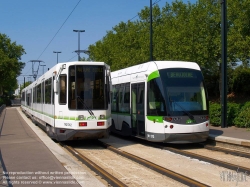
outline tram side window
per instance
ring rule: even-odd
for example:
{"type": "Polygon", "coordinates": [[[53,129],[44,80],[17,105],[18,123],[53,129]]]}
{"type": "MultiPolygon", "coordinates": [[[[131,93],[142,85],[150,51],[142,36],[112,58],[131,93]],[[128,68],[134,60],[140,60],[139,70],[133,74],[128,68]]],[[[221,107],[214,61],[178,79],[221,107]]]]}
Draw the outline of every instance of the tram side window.
{"type": "Polygon", "coordinates": [[[31,89],[28,91],[26,91],[26,102],[27,106],[30,106],[31,104],[32,90],[31,89]]]}
{"type": "Polygon", "coordinates": [[[59,102],[59,104],[66,104],[67,92],[66,93],[67,83],[67,76],[65,75],[60,75],[59,81],[60,87],[59,102]]]}
{"type": "MultiPolygon", "coordinates": [[[[55,96],[54,91],[54,84],[51,84],[52,87],[52,91],[51,89],[52,95],[52,104],[54,104],[54,94],[55,96]]],[[[52,82],[52,77],[51,79],[51,83],[56,79],[55,78],[53,75],[53,80],[52,82]]]]}
{"type": "Polygon", "coordinates": [[[41,103],[41,84],[40,84],[36,86],[37,96],[37,103],[41,103]]]}
{"type": "Polygon", "coordinates": [[[33,103],[36,103],[36,87],[34,87],[33,90],[33,103]]]}
{"type": "Polygon", "coordinates": [[[118,108],[119,112],[123,112],[122,106],[123,94],[124,86],[123,85],[119,85],[118,92],[118,108]]]}
{"type": "Polygon", "coordinates": [[[44,103],[44,94],[45,96],[44,91],[45,91],[44,86],[45,83],[43,81],[41,84],[41,103],[44,103]]]}
{"type": "Polygon", "coordinates": [[[32,89],[30,89],[30,106],[32,102],[32,96],[33,98],[32,93],[32,89]]]}
{"type": "Polygon", "coordinates": [[[129,112],[130,108],[129,109],[130,97],[130,84],[128,83],[126,83],[122,85],[123,89],[123,97],[122,102],[123,100],[121,108],[121,112],[127,112],[125,113],[129,112]]]}
{"type": "Polygon", "coordinates": [[[47,104],[51,104],[51,78],[50,78],[46,80],[45,83],[45,103],[47,104]]]}
{"type": "Polygon", "coordinates": [[[116,108],[117,96],[117,90],[116,86],[112,86],[112,90],[111,97],[112,101],[111,105],[111,109],[114,113],[115,112],[117,107],[116,108]]]}
{"type": "Polygon", "coordinates": [[[26,96],[26,105],[30,105],[28,103],[28,92],[27,90],[25,94],[26,96]]]}
{"type": "Polygon", "coordinates": [[[130,103],[130,86],[128,82],[125,86],[124,100],[124,103],[130,103]]]}
{"type": "Polygon", "coordinates": [[[25,94],[26,93],[22,92],[22,99],[21,97],[22,101],[25,101],[24,96],[25,98],[25,94]]]}

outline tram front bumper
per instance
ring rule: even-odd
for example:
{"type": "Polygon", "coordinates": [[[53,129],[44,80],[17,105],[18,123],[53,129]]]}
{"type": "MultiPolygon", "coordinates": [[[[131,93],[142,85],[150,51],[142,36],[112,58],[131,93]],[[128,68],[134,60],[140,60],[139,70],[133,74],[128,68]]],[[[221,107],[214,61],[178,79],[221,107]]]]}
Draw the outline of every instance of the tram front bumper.
{"type": "Polygon", "coordinates": [[[108,138],[110,133],[110,128],[106,129],[101,129],[87,130],[83,130],[67,129],[63,129],[63,131],[62,133],[62,129],[56,129],[55,138],[56,139],[59,141],[76,140],[93,139],[97,139],[108,138]]]}
{"type": "Polygon", "coordinates": [[[151,133],[150,134],[148,137],[146,132],[147,140],[155,142],[172,143],[178,144],[185,143],[197,143],[206,141],[209,136],[209,131],[203,131],[205,132],[187,133],[169,133],[163,134],[151,133]],[[153,136],[151,135],[153,134],[153,136]],[[151,138],[152,137],[154,138],[151,138]]]}

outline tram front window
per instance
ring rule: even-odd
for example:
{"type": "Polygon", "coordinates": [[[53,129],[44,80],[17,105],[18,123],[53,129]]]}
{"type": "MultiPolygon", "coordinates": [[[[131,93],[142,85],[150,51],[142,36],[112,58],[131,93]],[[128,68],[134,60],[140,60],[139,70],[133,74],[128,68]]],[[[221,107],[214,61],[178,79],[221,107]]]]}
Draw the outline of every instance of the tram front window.
{"type": "Polygon", "coordinates": [[[147,91],[148,95],[147,100],[147,115],[152,116],[161,116],[166,115],[166,108],[163,88],[162,85],[161,80],[159,77],[149,81],[147,86],[148,90],[147,91]]]}
{"type": "Polygon", "coordinates": [[[78,66],[71,66],[69,69],[69,108],[72,109],[84,110],[95,109],[105,109],[106,105],[106,101],[104,96],[105,86],[105,77],[104,70],[105,70],[103,66],[80,65],[76,65],[78,66]]]}
{"type": "Polygon", "coordinates": [[[202,111],[207,111],[207,103],[206,94],[203,82],[203,77],[200,71],[196,70],[182,68],[182,69],[173,68],[171,69],[160,70],[160,75],[163,85],[165,91],[165,95],[167,99],[169,111],[172,112],[189,111],[202,113],[202,111]]]}

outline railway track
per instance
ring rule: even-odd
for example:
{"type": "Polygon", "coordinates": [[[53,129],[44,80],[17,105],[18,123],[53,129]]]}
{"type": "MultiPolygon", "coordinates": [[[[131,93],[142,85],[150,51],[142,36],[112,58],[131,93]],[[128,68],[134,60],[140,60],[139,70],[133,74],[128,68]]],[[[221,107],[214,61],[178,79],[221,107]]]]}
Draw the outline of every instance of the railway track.
{"type": "MultiPolygon", "coordinates": [[[[65,148],[86,165],[93,170],[112,186],[156,186],[154,185],[160,186],[166,184],[170,186],[213,186],[218,184],[218,186],[225,186],[232,185],[232,182],[239,182],[245,186],[249,186],[250,178],[248,174],[250,173],[249,165],[244,166],[244,165],[233,164],[235,161],[229,162],[212,158],[210,157],[215,152],[219,152],[224,151],[218,148],[209,152],[209,156],[197,154],[191,151],[211,149],[215,148],[204,145],[199,145],[195,147],[191,147],[185,144],[185,150],[182,148],[167,147],[162,145],[131,138],[128,139],[115,136],[111,136],[111,139],[103,140],[97,144],[90,148],[77,145],[63,145],[65,148]],[[143,173],[141,172],[149,174],[141,176],[140,175],[131,177],[131,173],[143,173]],[[189,165],[186,160],[192,164],[191,168],[197,172],[193,175],[194,171],[190,171],[189,165]],[[121,158],[126,158],[129,164],[122,164],[126,161],[122,161],[121,158]],[[172,152],[172,157],[176,157],[173,162],[170,157],[172,152]],[[107,157],[100,157],[100,155],[110,155],[107,157]],[[152,152],[153,148],[157,153],[156,154],[152,152]],[[160,181],[165,184],[158,184],[158,181],[160,181]],[[140,148],[134,148],[135,144],[140,148]],[[127,168],[131,168],[131,170],[127,172],[127,168]],[[143,183],[137,182],[141,180],[145,182],[143,183]],[[133,165],[134,163],[138,163],[138,165],[133,165]],[[205,175],[208,179],[203,178],[205,175]],[[187,159],[183,161],[179,159],[187,159]],[[125,169],[122,165],[126,165],[125,169]],[[122,170],[126,170],[125,174],[122,170]],[[201,172],[204,172],[203,177],[201,172]],[[232,178],[227,179],[228,176],[232,178]],[[163,160],[160,163],[159,160],[163,160]],[[210,162],[213,165],[209,165],[210,162]],[[161,153],[162,155],[158,158],[161,153]],[[216,180],[215,176],[218,177],[216,180]]],[[[248,155],[241,155],[244,153],[236,153],[237,157],[247,157],[245,159],[249,164],[248,155]]],[[[226,152],[229,157],[231,158],[231,153],[226,152]]]]}
{"type": "MultiPolygon", "coordinates": [[[[228,162],[223,161],[223,155],[222,158],[218,159],[211,158],[211,157],[214,152],[214,151],[232,155],[240,157],[244,157],[248,159],[250,158],[250,153],[245,152],[231,149],[224,148],[217,146],[213,146],[205,144],[201,144],[189,145],[189,144],[178,146],[180,145],[171,145],[165,146],[164,144],[158,143],[154,143],[146,141],[141,139],[140,140],[136,140],[145,145],[149,145],[155,147],[173,152],[174,153],[178,154],[203,161],[213,164],[232,170],[243,173],[247,173],[250,174],[250,165],[249,167],[245,167],[241,165],[237,164],[233,164],[228,162]],[[213,151],[209,155],[211,156],[205,156],[198,153],[193,153],[196,152],[200,152],[196,150],[201,149],[201,148],[213,151]],[[191,150],[193,149],[196,151],[188,151],[191,150]],[[181,148],[176,148],[176,147],[180,147],[181,148]]],[[[135,140],[134,137],[133,140],[135,140]]]]}
{"type": "Polygon", "coordinates": [[[108,182],[112,186],[152,186],[152,183],[155,183],[155,186],[160,186],[166,184],[176,186],[209,186],[205,184],[191,178],[165,168],[158,165],[147,160],[141,158],[137,156],[121,150],[102,142],[97,143],[103,148],[95,147],[96,151],[97,152],[93,152],[92,148],[89,150],[85,148],[75,147],[72,145],[60,144],[65,148],[86,165],[93,170],[108,182]],[[129,171],[121,171],[124,170],[128,170],[126,168],[122,167],[119,169],[116,164],[120,165],[126,163],[130,168],[135,168],[129,171]],[[110,156],[109,161],[103,156],[105,154],[110,156]],[[130,178],[128,177],[132,172],[134,176],[130,178]],[[105,160],[105,162],[109,162],[107,167],[107,164],[102,161],[105,160]],[[110,163],[110,159],[114,164],[110,163]],[[145,178],[145,175],[148,176],[148,178],[145,178]],[[138,182],[138,180],[144,182],[138,182]],[[143,174],[141,177],[141,172],[143,174]],[[97,155],[99,155],[97,159],[97,155]],[[106,153],[111,152],[113,153],[106,153]],[[156,179],[159,178],[159,180],[156,179]]]}

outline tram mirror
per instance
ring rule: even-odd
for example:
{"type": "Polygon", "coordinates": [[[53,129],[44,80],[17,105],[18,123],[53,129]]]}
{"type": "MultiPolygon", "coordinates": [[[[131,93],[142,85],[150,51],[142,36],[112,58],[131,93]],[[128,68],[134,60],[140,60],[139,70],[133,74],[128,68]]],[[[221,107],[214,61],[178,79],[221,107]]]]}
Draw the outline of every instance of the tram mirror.
{"type": "Polygon", "coordinates": [[[107,76],[110,76],[110,69],[107,69],[107,76]]]}
{"type": "Polygon", "coordinates": [[[58,91],[58,85],[55,79],[54,82],[54,92],[57,93],[58,91]]]}
{"type": "Polygon", "coordinates": [[[62,69],[66,69],[66,64],[63,64],[62,67],[62,69]]]}

